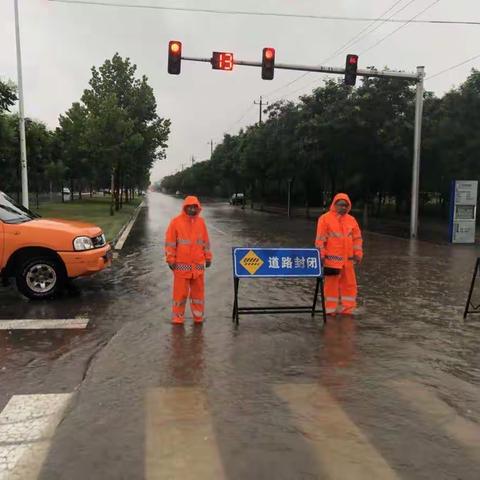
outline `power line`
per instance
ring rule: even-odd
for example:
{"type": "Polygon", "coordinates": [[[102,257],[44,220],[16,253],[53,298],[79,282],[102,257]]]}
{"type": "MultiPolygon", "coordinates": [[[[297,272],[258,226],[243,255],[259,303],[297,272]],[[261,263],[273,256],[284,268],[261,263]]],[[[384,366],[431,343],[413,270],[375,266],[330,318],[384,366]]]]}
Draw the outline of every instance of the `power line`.
{"type": "MultiPolygon", "coordinates": [[[[381,39],[373,45],[365,50],[359,53],[364,54],[382,43],[403,28],[415,21],[416,18],[424,13],[430,9],[442,0],[436,0],[429,5],[402,25],[381,39]]],[[[393,15],[395,15],[402,11],[417,0],[409,0],[411,1],[404,5],[401,9],[396,11],[393,15]]],[[[363,38],[367,35],[374,32],[381,26],[385,23],[385,18],[379,25],[362,37],[363,38]]],[[[292,95],[303,89],[309,87],[306,84],[304,87],[291,93],[292,95]]],[[[312,82],[310,85],[317,82],[312,82]]],[[[356,41],[361,41],[361,37],[360,39],[356,41]]],[[[330,59],[335,57],[331,56],[330,59]]]]}
{"type": "Polygon", "coordinates": [[[387,18],[382,18],[404,0],[398,0],[377,19],[376,21],[372,22],[363,29],[356,35],[338,49],[329,57],[324,61],[326,62],[334,58],[345,49],[352,46],[360,41],[364,38],[372,33],[377,30],[389,20],[412,4],[415,0],[411,0],[407,3],[401,8],[393,13],[387,18]],[[382,21],[374,28],[370,31],[367,31],[376,24],[380,20],[382,21]]]}
{"type": "Polygon", "coordinates": [[[434,0],[434,2],[429,5],[402,25],[397,28],[371,46],[365,50],[364,50],[359,54],[363,54],[371,50],[379,45],[399,31],[408,25],[412,23],[418,23],[415,19],[430,9],[435,5],[439,3],[442,0],[434,0]]]}
{"type": "MultiPolygon", "coordinates": [[[[367,49],[359,53],[364,54],[377,46],[382,43],[403,28],[414,21],[416,18],[424,13],[442,0],[436,0],[431,4],[429,5],[402,25],[381,39],[373,45],[367,49]]],[[[406,4],[399,10],[391,15],[395,15],[409,6],[417,0],[411,0],[406,4]]],[[[371,33],[372,33],[385,23],[385,19],[383,19],[381,23],[376,27],[358,40],[359,41],[366,36],[371,33]]],[[[289,94],[292,95],[308,87],[306,84],[305,86],[289,94]]],[[[310,85],[317,82],[312,82],[310,85]]],[[[328,59],[334,58],[333,56],[328,59]]],[[[298,79],[303,78],[299,77],[298,79]]]]}
{"type": "Polygon", "coordinates": [[[245,118],[248,114],[254,108],[254,104],[251,104],[246,111],[242,114],[240,118],[232,124],[231,125],[224,133],[228,133],[245,118]]]}
{"type": "MultiPolygon", "coordinates": [[[[394,4],[373,21],[370,23],[338,49],[331,55],[327,59],[323,60],[321,64],[324,64],[334,58],[346,48],[353,45],[375,31],[387,21],[399,13],[412,4],[415,0],[411,0],[401,8],[393,13],[386,19],[382,18],[386,15],[404,0],[396,0],[394,4]],[[377,23],[381,19],[381,23],[370,32],[364,33],[377,23]]],[[[310,72],[306,72],[293,80],[265,95],[266,96],[270,96],[279,91],[286,88],[309,75],[310,75],[310,72]]],[[[296,90],[294,93],[300,90],[296,90]]]]}
{"type": "MultiPolygon", "coordinates": [[[[96,6],[126,8],[131,8],[157,10],[198,13],[225,15],[233,15],[270,17],[291,18],[339,21],[368,22],[377,20],[371,17],[356,17],[327,15],[299,14],[268,12],[228,10],[197,8],[177,7],[173,7],[157,5],[150,5],[119,3],[114,3],[98,1],[80,0],[48,0],[51,2],[67,4],[87,5],[96,6]]],[[[410,20],[409,22],[425,24],[454,25],[480,25],[480,21],[428,20],[410,20]]],[[[386,22],[395,23],[403,23],[408,21],[404,19],[395,19],[391,18],[386,22]]]]}
{"type": "Polygon", "coordinates": [[[441,75],[457,68],[473,61],[479,58],[480,58],[480,54],[478,54],[466,60],[447,68],[428,77],[424,80],[429,80],[433,78],[435,78],[441,75]]]}

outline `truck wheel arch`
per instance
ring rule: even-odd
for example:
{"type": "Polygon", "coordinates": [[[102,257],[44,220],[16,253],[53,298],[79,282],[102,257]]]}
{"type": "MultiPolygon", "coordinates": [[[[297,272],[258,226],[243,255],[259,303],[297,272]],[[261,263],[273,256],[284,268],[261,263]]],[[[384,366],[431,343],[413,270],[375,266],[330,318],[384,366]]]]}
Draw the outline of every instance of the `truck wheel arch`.
{"type": "Polygon", "coordinates": [[[25,247],[15,251],[10,257],[7,262],[6,266],[3,273],[6,278],[15,276],[17,266],[28,257],[41,256],[46,256],[50,257],[55,260],[63,267],[64,271],[65,277],[67,277],[67,273],[65,265],[62,259],[56,251],[43,247],[25,247]]]}

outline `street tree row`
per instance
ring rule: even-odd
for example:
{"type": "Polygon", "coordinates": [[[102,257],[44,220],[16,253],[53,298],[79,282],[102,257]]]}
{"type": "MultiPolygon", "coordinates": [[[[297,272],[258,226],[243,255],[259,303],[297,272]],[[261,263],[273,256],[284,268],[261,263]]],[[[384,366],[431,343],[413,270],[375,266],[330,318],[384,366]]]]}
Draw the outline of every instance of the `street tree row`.
{"type": "MultiPolygon", "coordinates": [[[[26,133],[30,189],[37,192],[46,192],[53,188],[58,190],[65,186],[70,188],[73,196],[74,189],[79,192],[111,188],[113,178],[115,209],[119,209],[123,201],[128,201],[131,193],[136,189],[145,189],[149,184],[150,171],[155,161],[164,158],[170,129],[170,120],[159,117],[155,98],[146,76],[137,77],[137,66],[117,54],[98,68],[93,67],[88,87],[78,102],[73,103],[69,110],[59,118],[59,125],[53,132],[40,122],[30,119],[26,119],[26,133]]],[[[5,83],[0,83],[0,189],[14,194],[20,187],[19,162],[18,117],[8,112],[16,101],[15,88],[5,83]]]]}
{"type": "MultiPolygon", "coordinates": [[[[367,204],[375,214],[387,204],[395,213],[408,212],[411,186],[415,92],[414,85],[392,79],[366,78],[359,87],[353,89],[338,81],[329,80],[297,101],[279,101],[266,108],[267,119],[264,123],[248,126],[235,135],[225,135],[222,142],[216,147],[211,160],[199,163],[183,171],[163,179],[160,187],[169,192],[193,193],[206,196],[225,196],[242,191],[255,202],[285,203],[289,182],[292,187],[294,204],[305,206],[324,206],[335,191],[348,191],[356,201],[367,204]]],[[[446,213],[451,179],[478,179],[480,175],[480,73],[474,70],[463,84],[440,97],[426,92],[423,127],[421,186],[421,201],[424,208],[435,202],[436,211],[446,213]]]]}

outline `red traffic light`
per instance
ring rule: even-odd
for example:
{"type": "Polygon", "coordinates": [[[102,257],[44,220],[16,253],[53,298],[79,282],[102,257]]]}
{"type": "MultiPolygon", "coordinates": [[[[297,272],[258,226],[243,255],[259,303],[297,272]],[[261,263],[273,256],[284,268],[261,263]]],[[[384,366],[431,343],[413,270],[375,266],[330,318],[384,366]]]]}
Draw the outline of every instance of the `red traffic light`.
{"type": "Polygon", "coordinates": [[[275,50],[272,48],[266,48],[264,51],[264,53],[265,59],[269,60],[274,59],[275,54],[275,50]]]}
{"type": "Polygon", "coordinates": [[[268,47],[263,49],[262,54],[262,79],[268,80],[272,80],[274,77],[275,55],[275,49],[271,48],[272,47],[268,47]]]}
{"type": "Polygon", "coordinates": [[[171,53],[174,54],[179,54],[181,51],[181,44],[180,42],[172,41],[169,44],[169,48],[171,53]]]}
{"type": "Polygon", "coordinates": [[[348,54],[346,58],[345,72],[345,76],[344,80],[346,85],[353,86],[356,84],[357,71],[358,65],[358,55],[348,54]]]}
{"type": "Polygon", "coordinates": [[[182,42],[176,41],[170,41],[168,51],[168,73],[177,75],[180,74],[181,68],[182,42]]]}
{"type": "Polygon", "coordinates": [[[358,63],[358,56],[356,55],[349,55],[348,59],[348,63],[351,65],[357,65],[358,63]]]}

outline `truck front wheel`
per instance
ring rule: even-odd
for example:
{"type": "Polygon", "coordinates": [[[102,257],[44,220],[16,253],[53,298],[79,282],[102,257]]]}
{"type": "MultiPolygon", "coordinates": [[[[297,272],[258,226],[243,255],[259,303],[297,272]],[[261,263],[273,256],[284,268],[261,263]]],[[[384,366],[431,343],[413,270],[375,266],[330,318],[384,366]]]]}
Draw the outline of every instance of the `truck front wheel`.
{"type": "Polygon", "coordinates": [[[22,260],[17,267],[16,278],[17,287],[22,294],[31,299],[44,299],[53,297],[63,288],[66,278],[64,266],[56,259],[46,256],[36,256],[22,260]]]}

